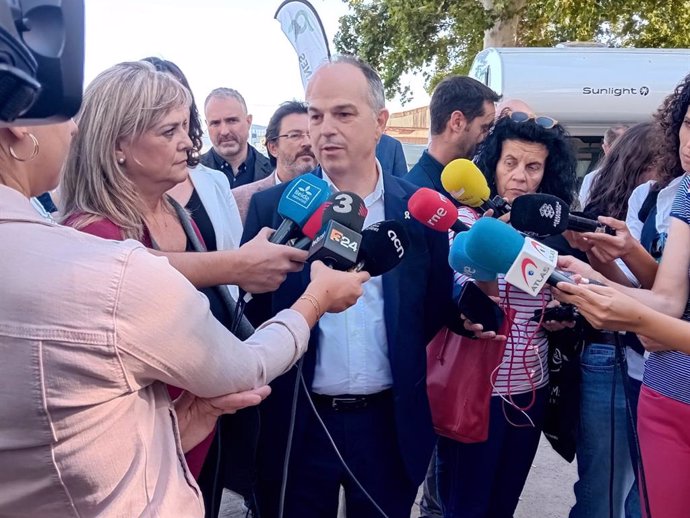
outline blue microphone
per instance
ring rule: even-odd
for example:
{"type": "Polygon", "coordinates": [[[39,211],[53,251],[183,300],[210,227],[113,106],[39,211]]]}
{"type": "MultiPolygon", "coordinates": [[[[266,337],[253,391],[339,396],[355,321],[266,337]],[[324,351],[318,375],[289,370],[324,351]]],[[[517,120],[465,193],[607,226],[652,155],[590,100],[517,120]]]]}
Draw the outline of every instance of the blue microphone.
{"type": "Polygon", "coordinates": [[[547,283],[554,286],[559,282],[574,283],[567,274],[556,269],[558,255],[556,251],[531,238],[525,237],[504,222],[491,218],[480,218],[466,234],[464,248],[467,257],[471,262],[486,270],[505,274],[505,281],[511,284],[531,295],[536,296],[547,283]]]}
{"type": "Polygon", "coordinates": [[[283,217],[283,221],[271,237],[269,241],[276,244],[286,244],[294,235],[295,231],[301,228],[315,211],[328,199],[330,192],[327,182],[311,173],[307,173],[300,176],[291,181],[283,193],[278,205],[277,213],[283,217]]]}
{"type": "Polygon", "coordinates": [[[455,237],[449,255],[449,263],[452,269],[457,272],[478,281],[492,281],[496,279],[497,273],[493,271],[483,268],[472,261],[467,255],[465,250],[466,232],[460,232],[455,237]]]}

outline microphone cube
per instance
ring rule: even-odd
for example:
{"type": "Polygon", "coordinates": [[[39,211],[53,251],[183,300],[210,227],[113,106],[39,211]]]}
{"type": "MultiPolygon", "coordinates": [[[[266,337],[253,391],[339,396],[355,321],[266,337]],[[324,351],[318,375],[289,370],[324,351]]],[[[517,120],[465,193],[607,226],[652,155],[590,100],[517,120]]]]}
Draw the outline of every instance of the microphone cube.
{"type": "Polygon", "coordinates": [[[327,224],[323,231],[315,238],[309,252],[308,261],[320,260],[330,267],[339,270],[347,270],[354,266],[357,261],[362,237],[359,233],[335,221],[331,220],[327,224]]]}
{"type": "Polygon", "coordinates": [[[526,237],[520,252],[508,271],[505,275],[506,282],[531,295],[536,297],[556,268],[558,255],[556,251],[531,238],[526,237]]]}

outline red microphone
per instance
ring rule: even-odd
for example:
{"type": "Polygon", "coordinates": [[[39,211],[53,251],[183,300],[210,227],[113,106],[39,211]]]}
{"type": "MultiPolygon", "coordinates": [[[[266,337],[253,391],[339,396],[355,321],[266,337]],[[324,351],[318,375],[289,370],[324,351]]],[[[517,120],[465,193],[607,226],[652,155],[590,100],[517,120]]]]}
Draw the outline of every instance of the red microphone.
{"type": "Polygon", "coordinates": [[[301,230],[303,237],[299,238],[294,244],[293,247],[303,250],[308,250],[311,245],[311,243],[323,226],[322,220],[325,209],[334,203],[331,201],[326,201],[322,203],[310,217],[304,225],[301,230]]]}
{"type": "Polygon", "coordinates": [[[469,230],[468,226],[458,220],[456,206],[446,197],[442,194],[430,188],[422,187],[415,192],[410,198],[408,202],[408,209],[412,217],[431,229],[441,232],[446,232],[453,229],[456,233],[469,230]]]}

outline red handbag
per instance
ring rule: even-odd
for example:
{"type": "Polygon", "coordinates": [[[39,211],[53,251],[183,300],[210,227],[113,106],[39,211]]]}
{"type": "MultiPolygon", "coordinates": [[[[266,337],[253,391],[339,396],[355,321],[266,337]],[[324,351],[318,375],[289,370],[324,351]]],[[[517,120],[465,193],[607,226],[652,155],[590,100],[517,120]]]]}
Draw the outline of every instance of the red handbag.
{"type": "MultiPolygon", "coordinates": [[[[465,443],[482,442],[488,440],[490,405],[492,386],[503,358],[505,349],[505,342],[492,340],[467,338],[456,334],[444,327],[436,335],[427,346],[427,390],[434,428],[437,434],[465,443]]],[[[510,308],[504,308],[505,317],[498,333],[509,337],[516,312],[510,308]]]]}

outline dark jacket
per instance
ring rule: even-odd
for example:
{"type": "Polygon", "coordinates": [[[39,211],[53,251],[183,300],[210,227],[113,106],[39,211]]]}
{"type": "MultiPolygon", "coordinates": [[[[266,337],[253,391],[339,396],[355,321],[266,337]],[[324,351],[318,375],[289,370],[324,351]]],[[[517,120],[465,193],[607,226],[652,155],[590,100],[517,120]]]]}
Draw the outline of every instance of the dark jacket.
{"type": "Polygon", "coordinates": [[[247,172],[242,172],[235,178],[229,164],[212,148],[201,156],[200,163],[205,166],[222,172],[227,176],[232,189],[233,188],[248,184],[265,178],[273,172],[274,168],[267,157],[262,154],[252,146],[248,144],[248,152],[245,164],[247,168],[247,172]]]}
{"type": "Polygon", "coordinates": [[[376,156],[380,163],[384,171],[398,177],[403,177],[407,172],[407,164],[402,145],[398,140],[383,133],[376,147],[376,156]]]}

